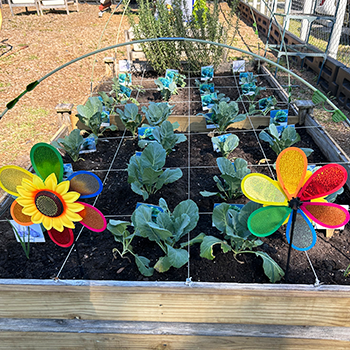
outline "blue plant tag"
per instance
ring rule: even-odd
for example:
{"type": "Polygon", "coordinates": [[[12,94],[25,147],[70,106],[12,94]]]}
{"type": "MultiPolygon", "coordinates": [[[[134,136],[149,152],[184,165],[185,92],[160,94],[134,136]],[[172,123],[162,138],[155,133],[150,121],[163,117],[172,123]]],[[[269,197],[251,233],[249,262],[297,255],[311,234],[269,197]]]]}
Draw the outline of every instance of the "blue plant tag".
{"type": "Polygon", "coordinates": [[[179,73],[179,71],[174,69],[166,69],[166,71],[165,78],[171,81],[173,81],[173,80],[175,73],[179,73]]]}
{"type": "MultiPolygon", "coordinates": [[[[229,133],[228,134],[224,134],[216,137],[218,138],[220,142],[223,142],[231,135],[233,134],[229,133]]],[[[219,152],[219,149],[217,145],[215,144],[214,143],[212,138],[213,150],[214,151],[219,152]]]]}
{"type": "Polygon", "coordinates": [[[210,110],[214,105],[214,100],[217,99],[217,94],[215,91],[214,93],[201,95],[201,97],[202,107],[203,111],[210,110]]]}
{"type": "Polygon", "coordinates": [[[243,60],[236,60],[238,61],[233,61],[232,64],[232,72],[235,73],[241,72],[245,72],[245,61],[243,60]]]}
{"type": "Polygon", "coordinates": [[[132,77],[131,73],[119,73],[118,77],[119,81],[119,84],[125,86],[130,86],[132,83],[132,77]]]}
{"type": "Polygon", "coordinates": [[[283,109],[285,110],[272,110],[270,113],[270,124],[275,124],[277,128],[277,126],[282,126],[286,127],[288,123],[288,109],[283,109]]]}
{"type": "Polygon", "coordinates": [[[79,154],[91,153],[96,151],[96,147],[95,138],[93,137],[87,137],[89,138],[85,138],[83,143],[79,152],[79,154]]]}
{"type": "Polygon", "coordinates": [[[153,141],[154,139],[152,132],[153,131],[155,127],[139,127],[138,130],[138,139],[141,140],[148,140],[153,141]]]}
{"type": "Polygon", "coordinates": [[[206,67],[201,67],[201,81],[211,81],[213,79],[214,75],[214,67],[212,66],[204,66],[206,67]]]}
{"type": "Polygon", "coordinates": [[[66,163],[68,164],[63,164],[63,180],[61,181],[64,181],[68,179],[73,173],[73,168],[71,163],[66,163]]]}
{"type": "Polygon", "coordinates": [[[29,226],[23,226],[19,224],[13,220],[10,220],[17,242],[21,242],[15,232],[17,232],[23,242],[28,242],[28,228],[29,230],[29,242],[32,243],[43,243],[45,242],[45,238],[43,232],[42,226],[39,224],[33,224],[29,226]]]}

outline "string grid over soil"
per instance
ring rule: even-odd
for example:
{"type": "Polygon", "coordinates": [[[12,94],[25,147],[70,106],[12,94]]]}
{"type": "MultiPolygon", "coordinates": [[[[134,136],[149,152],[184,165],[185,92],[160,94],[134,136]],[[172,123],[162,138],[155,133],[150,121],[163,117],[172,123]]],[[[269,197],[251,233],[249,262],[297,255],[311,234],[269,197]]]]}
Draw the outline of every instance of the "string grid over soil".
{"type": "MultiPolygon", "coordinates": [[[[238,255],[237,261],[230,252],[225,254],[218,248],[214,247],[215,260],[211,261],[200,258],[199,245],[195,245],[190,248],[190,263],[179,269],[172,268],[166,273],[155,272],[152,277],[145,277],[140,274],[132,256],[121,257],[112,255],[112,249],[120,246],[107,230],[99,234],[83,229],[72,254],[67,255],[70,249],[56,246],[45,233],[46,243],[31,244],[30,260],[26,259],[20,244],[15,241],[13,233],[6,219],[10,218],[8,210],[0,219],[0,278],[54,278],[59,274],[60,279],[145,280],[184,281],[191,276],[192,281],[213,282],[232,282],[267,283],[268,279],[263,272],[261,259],[252,254],[238,255]]],[[[172,211],[179,202],[190,198],[197,203],[200,213],[198,225],[184,241],[201,233],[223,238],[217,229],[212,226],[211,215],[214,203],[223,202],[218,197],[203,198],[199,192],[204,190],[216,191],[213,175],[219,175],[216,160],[221,154],[212,151],[211,138],[205,133],[196,133],[192,132],[187,134],[189,142],[180,143],[167,158],[165,167],[181,167],[184,176],[175,183],[165,186],[158,192],[150,197],[147,203],[158,204],[159,198],[164,198],[172,211]]],[[[73,164],[74,170],[90,170],[97,174],[104,182],[104,189],[94,205],[103,212],[108,219],[129,220],[137,202],[143,202],[142,197],[133,193],[127,181],[127,174],[125,170],[130,157],[138,150],[137,143],[128,133],[118,131],[107,133],[105,138],[98,141],[96,153],[84,154],[84,159],[73,164]]],[[[343,272],[349,264],[349,225],[344,230],[336,234],[331,238],[325,238],[324,232],[318,232],[317,244],[308,253],[320,281],[329,284],[350,284],[350,279],[343,276],[343,272]]],[[[232,130],[240,139],[239,145],[230,156],[244,158],[253,172],[263,173],[269,176],[275,175],[273,168],[266,165],[266,157],[272,165],[277,157],[265,142],[260,149],[256,136],[260,130],[232,130]]],[[[305,253],[292,250],[289,283],[315,283],[315,278],[305,253]]],[[[263,239],[264,243],[259,249],[266,251],[284,270],[286,262],[288,247],[283,227],[271,236],[263,239]]],[[[150,258],[152,267],[163,253],[157,245],[143,238],[136,238],[132,243],[135,253],[150,258]]],[[[302,139],[294,146],[311,148],[315,150],[308,158],[310,164],[321,165],[328,162],[303,127],[297,129],[302,139]]],[[[182,97],[197,95],[192,79],[190,83],[191,89],[181,89],[182,97]]],[[[350,193],[346,190],[336,201],[340,204],[349,204],[350,193]]],[[[238,89],[236,79],[232,77],[225,84],[231,84],[232,89],[238,89]]],[[[247,199],[243,196],[229,203],[246,203],[247,199]]],[[[215,86],[219,88],[221,77],[214,79],[215,86]]],[[[191,102],[185,99],[186,103],[182,103],[182,107],[191,106],[191,102]]],[[[76,230],[76,235],[81,231],[78,223],[76,230]]],[[[185,112],[193,115],[192,107],[185,112]]],[[[64,157],[65,162],[70,162],[69,157],[64,157]]],[[[169,102],[174,102],[180,97],[176,97],[169,102]]],[[[89,199],[89,203],[94,203],[94,199],[89,199]]],[[[242,108],[247,109],[245,103],[242,108]]]]}

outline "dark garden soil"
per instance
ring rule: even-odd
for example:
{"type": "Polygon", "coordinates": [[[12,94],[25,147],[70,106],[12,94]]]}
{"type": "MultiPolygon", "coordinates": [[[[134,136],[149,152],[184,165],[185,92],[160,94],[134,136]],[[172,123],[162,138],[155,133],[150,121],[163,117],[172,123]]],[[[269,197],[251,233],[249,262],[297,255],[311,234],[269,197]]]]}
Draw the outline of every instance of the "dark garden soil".
{"type": "MultiPolygon", "coordinates": [[[[181,167],[184,176],[172,185],[166,185],[157,193],[149,198],[148,203],[157,204],[160,197],[165,198],[171,210],[181,201],[190,197],[198,204],[201,215],[197,227],[191,233],[191,238],[202,232],[220,237],[219,231],[212,227],[211,214],[214,203],[223,200],[203,197],[198,192],[202,190],[215,191],[215,185],[212,176],[220,174],[215,163],[220,154],[213,152],[210,137],[205,134],[189,134],[189,141],[177,146],[167,159],[166,167],[181,167]],[[188,178],[188,145],[190,144],[190,175],[188,178]]],[[[178,269],[171,268],[167,273],[156,273],[151,277],[144,277],[139,273],[132,256],[122,258],[113,256],[112,249],[121,247],[107,230],[99,234],[84,229],[77,243],[78,251],[74,250],[68,259],[59,276],[60,279],[138,280],[185,281],[188,275],[188,265],[178,269]]],[[[129,158],[137,149],[137,142],[129,136],[121,138],[122,132],[109,133],[115,137],[100,140],[97,146],[97,152],[84,155],[85,161],[81,160],[73,165],[74,170],[87,169],[93,170],[105,181],[104,188],[95,205],[109,218],[129,221],[137,202],[143,202],[142,198],[134,193],[127,182],[127,174],[126,169],[129,158]],[[106,180],[105,176],[118,147],[120,148],[106,180]]],[[[0,221],[0,278],[37,278],[41,279],[54,278],[58,273],[70,249],[56,246],[45,233],[46,243],[31,243],[30,260],[27,260],[19,243],[15,241],[14,235],[8,222],[0,221]]],[[[192,246],[190,252],[189,273],[193,281],[214,282],[249,282],[264,283],[268,281],[263,272],[261,259],[252,254],[239,255],[237,262],[231,253],[224,254],[219,249],[214,248],[215,259],[211,261],[199,257],[199,246],[192,246]]],[[[349,264],[349,226],[344,231],[337,233],[331,238],[325,238],[324,232],[319,232],[316,246],[308,252],[320,281],[329,284],[350,284],[350,278],[343,277],[343,272],[349,264]]],[[[271,175],[266,165],[258,165],[263,155],[257,144],[253,131],[232,130],[240,139],[240,143],[231,157],[242,157],[247,160],[253,172],[259,172],[271,175]]],[[[289,283],[314,283],[314,277],[304,252],[292,250],[289,283]]],[[[281,267],[285,268],[288,247],[283,228],[268,238],[263,238],[264,244],[260,249],[266,251],[281,267]]],[[[138,238],[133,241],[134,252],[150,258],[152,267],[162,254],[159,247],[146,239],[138,238]]],[[[309,163],[321,164],[326,161],[304,129],[298,129],[302,140],[295,146],[312,148],[316,150],[309,158],[309,163]]],[[[349,203],[350,195],[347,191],[336,200],[340,205],[349,203]]],[[[265,143],[262,148],[273,163],[277,158],[265,143]]],[[[246,203],[246,199],[242,197],[231,203],[246,203]]],[[[10,218],[8,209],[1,219],[10,218]]],[[[76,234],[81,227],[77,224],[76,234]]],[[[88,203],[94,203],[91,198],[88,203]]]]}
{"type": "MultiPolygon", "coordinates": [[[[25,256],[20,244],[15,241],[14,233],[6,219],[10,219],[9,209],[0,218],[0,278],[32,278],[45,279],[58,277],[63,279],[185,281],[189,275],[193,281],[212,282],[235,282],[264,283],[269,282],[262,269],[262,260],[253,254],[239,255],[236,260],[231,253],[224,254],[216,245],[214,249],[215,260],[211,261],[199,257],[199,244],[190,248],[190,263],[179,269],[172,268],[166,273],[155,272],[152,277],[145,277],[140,274],[131,255],[122,258],[112,254],[113,248],[121,248],[109,231],[96,233],[83,229],[73,253],[68,255],[70,249],[56,246],[45,233],[46,243],[31,243],[29,261],[25,256]]],[[[216,160],[220,155],[213,151],[210,136],[206,133],[189,133],[187,141],[176,146],[176,150],[167,157],[165,167],[180,167],[184,175],[177,182],[165,186],[146,201],[151,204],[158,204],[159,198],[165,198],[171,211],[182,201],[189,198],[195,201],[199,208],[200,217],[197,227],[190,233],[190,239],[202,232],[222,238],[220,232],[212,226],[211,217],[214,203],[223,202],[218,198],[200,196],[200,190],[216,191],[213,175],[219,175],[216,160]]],[[[128,183],[126,169],[130,158],[138,149],[137,143],[127,131],[124,137],[121,131],[105,133],[105,138],[98,140],[96,153],[84,154],[84,159],[73,164],[73,170],[90,170],[97,174],[104,182],[104,189],[95,204],[93,199],[86,200],[89,204],[94,204],[108,219],[129,220],[137,202],[143,202],[142,197],[134,193],[128,183]]],[[[329,284],[350,284],[350,279],[343,276],[344,271],[350,263],[349,254],[350,241],[348,224],[344,231],[338,232],[331,238],[325,238],[324,232],[319,231],[316,245],[308,253],[320,281],[329,284]]],[[[260,172],[272,177],[274,170],[269,170],[266,159],[273,164],[277,157],[265,142],[260,148],[257,138],[258,130],[232,130],[240,139],[239,145],[230,156],[244,158],[253,172],[260,172]]],[[[194,115],[201,111],[198,91],[192,79],[187,84],[187,88],[179,90],[179,95],[173,96],[170,103],[175,105],[175,114],[194,115]]],[[[258,248],[266,252],[284,269],[286,265],[288,246],[284,233],[284,227],[271,236],[263,239],[264,244],[258,248]]],[[[288,283],[314,283],[315,279],[305,253],[293,250],[288,283]]],[[[132,245],[135,253],[150,258],[152,267],[163,253],[158,246],[144,238],[135,238],[132,245]]],[[[152,74],[142,78],[135,76],[133,84],[142,84],[147,91],[137,99],[141,104],[160,100],[152,74]]],[[[304,128],[296,128],[302,140],[294,146],[310,148],[316,150],[308,158],[310,164],[320,165],[327,162],[304,128]]],[[[221,76],[214,78],[215,87],[234,100],[239,96],[237,81],[232,77],[221,76]]],[[[267,88],[258,98],[266,97],[273,94],[264,77],[260,75],[258,84],[267,88]]],[[[350,204],[350,193],[346,190],[336,201],[340,204],[350,204]]],[[[112,88],[110,82],[99,86],[99,90],[108,91],[112,88]]],[[[247,199],[243,196],[229,203],[246,203],[247,199]]],[[[277,108],[287,108],[286,104],[280,101],[277,108]]],[[[240,108],[243,113],[248,105],[241,104],[240,108]]],[[[80,231],[80,223],[75,231],[76,237],[80,231]]],[[[64,162],[70,162],[69,158],[65,157],[64,162]]],[[[189,238],[184,236],[183,242],[189,238]]]]}

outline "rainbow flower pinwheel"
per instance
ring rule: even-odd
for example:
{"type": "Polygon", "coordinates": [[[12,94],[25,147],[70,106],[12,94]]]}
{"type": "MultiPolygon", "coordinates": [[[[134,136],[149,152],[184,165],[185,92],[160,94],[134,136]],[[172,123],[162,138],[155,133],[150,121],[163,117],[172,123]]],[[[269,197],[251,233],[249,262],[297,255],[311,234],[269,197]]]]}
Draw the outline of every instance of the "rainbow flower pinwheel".
{"type": "Polygon", "coordinates": [[[277,182],[264,175],[255,173],[246,175],[242,181],[242,192],[251,200],[265,206],[253,212],[248,219],[248,228],[255,236],[264,237],[272,234],[289,218],[286,233],[288,243],[290,243],[293,215],[289,215],[294,211],[296,215],[294,223],[293,237],[291,246],[295,249],[305,251],[310,249],[316,244],[316,233],[310,220],[328,228],[337,228],[346,224],[349,220],[349,214],[347,210],[336,204],[325,201],[324,197],[337,191],[344,185],[347,179],[347,173],[343,166],[336,164],[329,164],[322,167],[308,177],[307,170],[307,159],[303,151],[297,148],[291,147],[281,152],[276,160],[277,182]]]}
{"type": "Polygon", "coordinates": [[[64,247],[70,247],[74,240],[74,235],[72,230],[75,226],[74,222],[79,222],[92,231],[101,232],[106,228],[106,220],[101,212],[89,204],[76,201],[79,199],[97,196],[102,190],[102,182],[95,174],[85,171],[79,171],[72,174],[67,181],[62,181],[63,175],[63,160],[58,151],[50,145],[45,143],[38,143],[31,148],[30,156],[32,165],[37,175],[17,166],[11,165],[0,168],[0,187],[16,198],[11,207],[11,216],[19,225],[28,226],[34,224],[41,224],[46,228],[51,239],[58,245],[64,247]]]}

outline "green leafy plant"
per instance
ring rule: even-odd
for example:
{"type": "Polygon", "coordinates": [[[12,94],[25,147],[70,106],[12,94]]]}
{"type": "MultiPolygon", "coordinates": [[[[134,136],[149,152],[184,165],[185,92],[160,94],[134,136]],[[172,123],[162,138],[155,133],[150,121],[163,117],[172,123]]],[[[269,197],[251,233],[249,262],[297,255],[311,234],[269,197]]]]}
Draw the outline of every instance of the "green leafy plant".
{"type": "Polygon", "coordinates": [[[115,125],[113,125],[106,127],[101,127],[102,123],[108,121],[108,116],[103,116],[102,109],[102,103],[98,97],[90,97],[87,102],[83,105],[78,105],[77,108],[78,114],[77,116],[81,122],[89,128],[90,128],[96,140],[100,136],[102,136],[104,131],[108,130],[108,129],[113,131],[118,129],[115,125]]]}
{"type": "MultiPolygon", "coordinates": [[[[296,132],[295,128],[291,126],[287,126],[282,132],[281,137],[279,134],[277,128],[274,124],[270,124],[268,128],[266,128],[260,132],[259,137],[262,141],[268,142],[272,150],[278,155],[285,149],[292,146],[300,140],[300,135],[296,132]]],[[[308,148],[299,148],[308,156],[314,151],[308,148]]]]}
{"type": "Polygon", "coordinates": [[[165,121],[166,121],[171,114],[174,107],[170,105],[166,102],[157,103],[153,102],[150,102],[148,108],[147,106],[143,106],[142,108],[142,112],[145,113],[146,121],[147,119],[148,124],[144,124],[143,126],[159,126],[165,121]]]}
{"type": "MultiPolygon", "coordinates": [[[[239,143],[239,139],[236,135],[232,134],[228,134],[223,140],[222,138],[224,137],[213,137],[212,140],[213,144],[216,146],[223,156],[223,157],[227,158],[231,152],[232,153],[235,150],[239,143]]],[[[227,135],[222,135],[225,136],[227,135]]]]}
{"type": "Polygon", "coordinates": [[[161,77],[154,81],[157,86],[157,90],[161,92],[162,98],[166,101],[168,101],[172,95],[178,94],[178,87],[185,87],[186,83],[184,79],[186,78],[185,76],[175,72],[171,72],[171,77],[167,78],[161,77]]]}
{"type": "Polygon", "coordinates": [[[136,104],[132,103],[125,105],[124,111],[118,108],[116,111],[125,127],[128,131],[129,130],[132,134],[134,138],[136,135],[137,128],[141,125],[142,120],[142,116],[139,112],[138,107],[136,104]]]}
{"type": "MultiPolygon", "coordinates": [[[[187,137],[183,134],[175,134],[173,130],[180,126],[176,121],[173,125],[169,121],[165,121],[160,126],[156,126],[152,131],[152,135],[155,141],[159,143],[165,150],[167,155],[171,153],[176,144],[186,141],[187,137]]],[[[138,144],[140,148],[144,148],[151,141],[147,140],[140,140],[138,144]]]]}
{"type": "Polygon", "coordinates": [[[8,221],[9,223],[12,227],[14,231],[17,238],[21,244],[22,247],[27,259],[29,259],[30,249],[30,228],[28,225],[27,230],[27,239],[25,238],[25,234],[23,234],[23,237],[19,234],[16,227],[12,225],[13,224],[9,221],[8,221]]]}
{"type": "Polygon", "coordinates": [[[139,255],[133,252],[133,248],[131,244],[136,234],[135,232],[131,234],[127,229],[131,224],[130,222],[115,220],[110,220],[106,228],[113,234],[115,241],[122,244],[122,251],[115,247],[112,251],[114,256],[117,256],[114,254],[118,253],[120,257],[124,258],[127,253],[129,253],[134,256],[136,264],[141,274],[145,276],[153,276],[154,269],[149,266],[150,260],[143,256],[139,256],[139,255]]]}
{"type": "MultiPolygon", "coordinates": [[[[253,250],[264,243],[251,234],[247,226],[247,221],[250,214],[262,205],[252,202],[248,202],[239,212],[232,208],[230,204],[222,203],[215,207],[213,211],[213,222],[215,226],[220,232],[224,236],[224,240],[218,238],[213,236],[207,236],[202,233],[190,241],[189,244],[200,243],[200,256],[210,260],[214,260],[213,249],[213,245],[219,245],[224,253],[232,252],[235,259],[240,263],[237,256],[240,254],[245,254],[249,253],[254,254],[258,257],[262,258],[264,273],[272,283],[279,281],[285,275],[280,266],[265,252],[253,250]]],[[[188,244],[187,242],[182,245],[182,247],[188,244]]]]}
{"type": "Polygon", "coordinates": [[[139,157],[135,155],[131,157],[127,168],[128,174],[128,183],[131,184],[131,189],[136,193],[143,196],[144,201],[148,198],[150,194],[156,193],[164,185],[177,181],[183,174],[179,168],[175,169],[168,169],[162,170],[165,164],[166,152],[158,142],[150,142],[139,157]]]}
{"type": "Polygon", "coordinates": [[[177,84],[169,79],[161,77],[154,81],[157,86],[157,90],[161,92],[162,98],[166,101],[168,101],[172,95],[178,94],[177,84]]]}
{"type": "MultiPolygon", "coordinates": [[[[134,12],[129,11],[128,16],[130,24],[133,28],[135,39],[166,37],[187,37],[228,44],[233,43],[234,35],[228,33],[233,26],[232,22],[235,17],[235,8],[224,13],[227,25],[223,24],[221,7],[218,1],[214,0],[209,7],[202,2],[202,5],[197,2],[193,16],[185,0],[173,0],[169,9],[167,3],[162,1],[141,0],[137,0],[138,9],[137,18],[134,12]]],[[[212,65],[216,68],[225,58],[226,50],[222,47],[202,43],[185,41],[160,41],[155,42],[142,43],[141,45],[147,59],[158,74],[163,74],[168,67],[175,69],[181,69],[181,62],[186,61],[188,65],[188,69],[192,71],[199,71],[202,66],[212,65]]],[[[236,1],[231,1],[230,5],[236,3],[236,1]]]]}
{"type": "Polygon", "coordinates": [[[217,132],[221,133],[225,132],[228,127],[232,124],[246,119],[246,114],[238,114],[239,112],[238,104],[234,101],[228,102],[224,101],[220,101],[217,105],[216,102],[212,108],[211,107],[210,113],[212,113],[212,118],[213,122],[217,125],[217,132]]]}
{"type": "Polygon", "coordinates": [[[249,106],[249,115],[259,114],[266,115],[272,110],[277,103],[277,99],[273,96],[269,96],[269,97],[261,99],[256,103],[258,104],[251,103],[249,106]]]}
{"type": "Polygon", "coordinates": [[[200,191],[200,194],[205,197],[208,197],[216,195],[225,200],[229,199],[233,199],[238,197],[242,195],[241,186],[241,182],[244,177],[251,172],[249,168],[247,168],[247,163],[244,159],[236,158],[233,164],[226,158],[221,157],[217,159],[217,162],[223,181],[222,181],[216,176],[213,177],[219,191],[219,192],[200,191]]]}
{"type": "Polygon", "coordinates": [[[71,133],[63,138],[60,138],[56,141],[52,141],[51,143],[55,148],[60,149],[65,151],[65,153],[69,155],[73,161],[73,162],[77,162],[79,159],[79,154],[81,147],[84,143],[84,139],[79,129],[75,129],[71,131],[71,133]]]}
{"type": "Polygon", "coordinates": [[[127,73],[125,79],[126,85],[120,83],[118,77],[113,77],[112,82],[112,89],[109,93],[109,95],[103,91],[99,92],[99,95],[102,99],[103,104],[109,113],[114,113],[115,107],[121,104],[125,104],[129,102],[136,104],[138,107],[139,103],[135,98],[131,97],[131,94],[134,90],[141,93],[145,92],[143,86],[139,85],[132,85],[129,81],[130,77],[127,73]]]}
{"type": "Polygon", "coordinates": [[[139,105],[139,103],[135,98],[131,97],[131,94],[134,90],[140,93],[146,92],[145,91],[142,85],[134,85],[130,83],[129,79],[129,75],[127,73],[126,77],[126,81],[127,85],[124,85],[119,82],[119,78],[115,76],[112,80],[112,89],[110,93],[115,95],[115,104],[125,104],[129,101],[137,105],[139,105]]]}
{"type": "Polygon", "coordinates": [[[176,248],[177,243],[187,234],[195,228],[199,219],[199,211],[197,205],[191,200],[187,200],[183,201],[177,205],[172,213],[170,211],[165,200],[162,197],[159,201],[159,206],[164,210],[156,215],[155,222],[152,218],[152,209],[145,205],[139,206],[132,215],[132,221],[135,228],[135,232],[139,235],[157,243],[165,255],[159,258],[153,268],[159,272],[165,272],[171,267],[180,268],[188,262],[189,258],[187,250],[176,248]]]}

